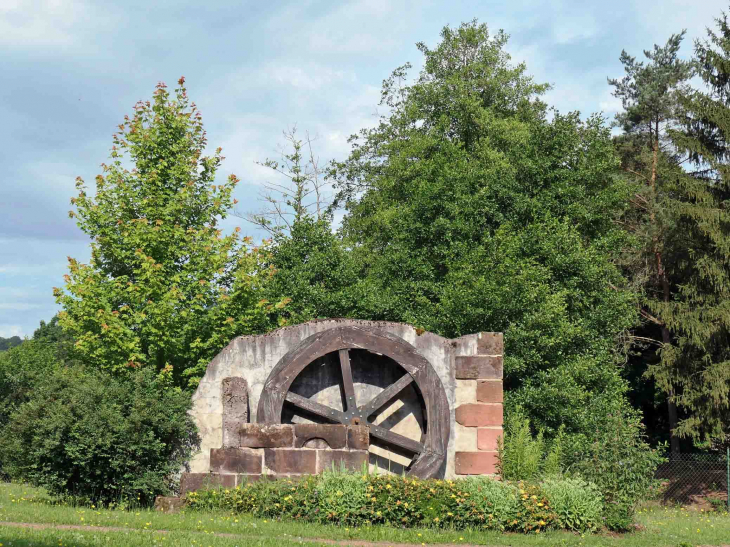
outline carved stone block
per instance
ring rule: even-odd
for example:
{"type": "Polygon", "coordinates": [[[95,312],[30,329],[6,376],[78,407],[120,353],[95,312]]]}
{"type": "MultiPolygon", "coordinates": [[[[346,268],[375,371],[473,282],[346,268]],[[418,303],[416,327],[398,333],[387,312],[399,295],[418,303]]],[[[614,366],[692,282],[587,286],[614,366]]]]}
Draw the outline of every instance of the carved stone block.
{"type": "Polygon", "coordinates": [[[223,447],[236,447],[240,446],[240,427],[244,424],[248,423],[248,385],[245,379],[240,377],[226,377],[221,383],[223,410],[222,421],[223,447]]]}

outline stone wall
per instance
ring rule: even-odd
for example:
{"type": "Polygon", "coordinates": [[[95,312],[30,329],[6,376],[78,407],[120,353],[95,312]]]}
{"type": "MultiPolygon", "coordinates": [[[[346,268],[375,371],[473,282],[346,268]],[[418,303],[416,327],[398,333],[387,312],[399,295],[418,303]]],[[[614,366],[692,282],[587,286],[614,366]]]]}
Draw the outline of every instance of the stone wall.
{"type": "MultiPolygon", "coordinates": [[[[352,450],[348,445],[342,448],[295,444],[273,447],[247,445],[245,423],[256,423],[258,402],[269,374],[283,356],[311,335],[340,326],[354,326],[381,329],[411,344],[433,367],[446,391],[451,428],[445,465],[438,475],[449,479],[458,475],[494,473],[496,438],[501,434],[502,414],[502,337],[500,333],[482,333],[449,339],[400,323],[363,321],[346,319],[327,319],[276,330],[266,335],[237,337],[210,363],[193,397],[192,414],[198,426],[202,440],[200,452],[191,461],[189,479],[223,481],[229,486],[246,475],[254,476],[260,473],[233,472],[219,465],[219,449],[251,450],[260,455],[261,474],[284,473],[278,462],[288,458],[289,450],[310,451],[300,453],[310,469],[321,470],[320,462],[329,458],[323,451],[352,450]]],[[[417,439],[423,426],[423,418],[417,392],[410,386],[400,399],[382,413],[376,423],[392,427],[394,432],[417,439]]],[[[340,403],[340,386],[332,379],[337,367],[323,360],[311,367],[292,385],[304,396],[333,407],[340,403]]],[[[383,355],[375,365],[357,368],[357,354],[353,362],[353,378],[359,401],[367,401],[393,382],[392,369],[383,355]]],[[[369,464],[398,474],[410,460],[371,443],[368,456],[369,464]]],[[[307,421],[285,413],[281,420],[292,429],[292,444],[296,438],[296,429],[307,421]]]]}
{"type": "Polygon", "coordinates": [[[320,473],[333,467],[359,471],[369,462],[369,437],[368,428],[363,426],[348,426],[336,424],[284,424],[279,425],[247,424],[241,426],[238,445],[211,449],[209,455],[210,467],[207,473],[183,473],[181,483],[181,494],[208,486],[219,486],[230,488],[265,478],[292,478],[304,475],[320,473]]]}

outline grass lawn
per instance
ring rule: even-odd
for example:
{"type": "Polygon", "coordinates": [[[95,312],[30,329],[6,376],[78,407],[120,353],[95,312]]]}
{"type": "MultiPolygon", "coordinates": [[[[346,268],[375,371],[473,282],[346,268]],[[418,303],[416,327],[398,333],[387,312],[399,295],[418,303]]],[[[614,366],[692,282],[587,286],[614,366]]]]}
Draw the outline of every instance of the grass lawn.
{"type": "Polygon", "coordinates": [[[192,546],[286,546],[298,544],[321,545],[337,542],[342,545],[367,545],[359,542],[381,542],[385,544],[423,544],[541,546],[641,546],[730,545],[730,517],[725,513],[711,513],[653,506],[643,508],[637,520],[643,530],[619,536],[610,534],[581,535],[562,532],[551,532],[538,535],[502,534],[491,532],[417,529],[405,530],[381,526],[350,529],[342,527],[286,522],[275,522],[222,512],[204,512],[186,511],[175,514],[162,514],[146,509],[127,511],[53,505],[43,491],[22,485],[0,483],[0,542],[3,546],[23,546],[47,547],[111,545],[138,546],[187,545],[192,546]],[[72,525],[72,529],[16,527],[2,523],[29,523],[58,525],[72,525]]]}

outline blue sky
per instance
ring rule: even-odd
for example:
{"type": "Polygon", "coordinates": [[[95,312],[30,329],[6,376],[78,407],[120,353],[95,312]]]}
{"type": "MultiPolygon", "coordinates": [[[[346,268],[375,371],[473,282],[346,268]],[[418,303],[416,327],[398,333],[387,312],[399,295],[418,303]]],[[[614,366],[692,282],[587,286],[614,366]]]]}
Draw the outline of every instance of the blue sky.
{"type": "MultiPolygon", "coordinates": [[[[335,1],[161,0],[0,0],[0,226],[0,336],[31,336],[41,319],[49,320],[57,310],[51,288],[62,285],[68,257],[88,259],[88,240],[68,216],[76,175],[91,183],[107,158],[113,132],[138,99],[149,99],[158,80],[172,85],[184,74],[190,95],[202,111],[211,149],[222,145],[226,159],[219,177],[235,172],[242,180],[235,194],[243,210],[255,210],[262,183],[275,179],[254,161],[277,156],[277,145],[283,142],[281,131],[293,125],[316,136],[316,150],[322,161],[348,155],[347,135],[375,123],[381,82],[395,68],[409,60],[417,71],[422,61],[414,43],[437,44],[440,28],[477,18],[495,31],[502,28],[512,36],[507,48],[515,61],[524,61],[535,80],[555,85],[545,100],[562,111],[579,110],[585,115],[600,111],[611,117],[621,105],[611,94],[605,78],[623,75],[618,58],[622,48],[635,55],[686,27],[688,33],[683,55],[690,56],[692,43],[728,5],[724,0],[504,1],[398,1],[376,0],[335,1]]],[[[259,239],[264,236],[236,217],[226,221],[259,239]]]]}

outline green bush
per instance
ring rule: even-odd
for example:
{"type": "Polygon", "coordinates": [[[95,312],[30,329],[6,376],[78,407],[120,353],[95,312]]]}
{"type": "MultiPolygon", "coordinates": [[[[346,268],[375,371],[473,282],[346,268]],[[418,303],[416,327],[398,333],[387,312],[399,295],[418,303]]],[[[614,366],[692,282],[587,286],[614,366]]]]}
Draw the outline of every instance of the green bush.
{"type": "Polygon", "coordinates": [[[600,522],[600,494],[594,489],[583,495],[574,491],[580,482],[573,480],[564,486],[561,479],[553,479],[549,485],[556,498],[563,502],[568,518],[560,519],[542,486],[537,483],[507,483],[484,477],[450,480],[424,480],[388,475],[346,474],[333,472],[317,476],[309,476],[296,481],[286,479],[258,481],[231,489],[211,489],[188,493],[185,502],[193,509],[218,509],[272,518],[287,518],[312,522],[354,526],[380,524],[409,528],[418,527],[512,531],[535,533],[563,526],[563,522],[568,523],[567,529],[593,530],[600,522]],[[587,502],[591,495],[598,500],[599,518],[595,514],[595,505],[587,502]],[[589,513],[580,515],[581,506],[589,513]],[[569,492],[561,497],[562,490],[569,492]]]}
{"type": "Polygon", "coordinates": [[[640,413],[624,405],[609,403],[602,417],[594,423],[595,431],[592,439],[575,437],[573,446],[565,451],[567,472],[572,475],[578,475],[597,486],[603,495],[605,526],[612,530],[621,531],[631,529],[637,505],[649,497],[655,484],[654,475],[657,467],[663,460],[659,450],[654,450],[646,443],[643,424],[640,419],[640,413]]]}
{"type": "Polygon", "coordinates": [[[151,371],[137,372],[122,380],[101,372],[74,366],[53,371],[36,384],[27,401],[14,411],[0,433],[0,462],[10,476],[48,489],[51,494],[76,497],[100,504],[126,502],[151,503],[156,495],[167,492],[174,486],[172,477],[189,458],[198,441],[195,425],[187,413],[191,404],[190,397],[179,390],[161,387],[151,371]]]}
{"type": "Polygon", "coordinates": [[[504,434],[500,439],[498,445],[498,473],[505,480],[517,481],[522,480],[535,480],[547,476],[558,476],[561,472],[561,462],[563,451],[562,444],[564,436],[564,427],[560,428],[556,437],[549,444],[544,440],[542,430],[533,438],[529,419],[523,414],[522,409],[518,408],[507,416],[504,426],[504,434]]]}
{"type": "Polygon", "coordinates": [[[602,526],[602,518],[603,510],[602,495],[598,488],[593,484],[576,477],[567,479],[547,479],[541,483],[541,487],[555,515],[558,526],[564,529],[583,532],[596,530],[602,526]]]}

